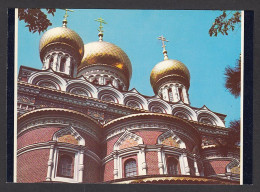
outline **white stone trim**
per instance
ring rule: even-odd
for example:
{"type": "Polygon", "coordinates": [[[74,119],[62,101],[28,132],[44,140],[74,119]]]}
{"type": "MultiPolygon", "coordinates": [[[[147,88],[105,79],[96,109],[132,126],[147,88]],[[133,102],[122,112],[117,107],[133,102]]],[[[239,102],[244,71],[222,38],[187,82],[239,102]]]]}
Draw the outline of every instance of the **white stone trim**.
{"type": "Polygon", "coordinates": [[[158,138],[157,142],[158,144],[162,144],[163,140],[166,139],[170,137],[172,137],[173,140],[177,140],[176,141],[180,146],[180,148],[182,148],[186,149],[186,146],[184,142],[171,130],[170,130],[168,131],[167,131],[161,134],[158,138]]]}
{"type": "MultiPolygon", "coordinates": [[[[51,173],[51,181],[55,181],[73,183],[79,183],[83,181],[83,174],[84,166],[82,162],[84,162],[84,152],[81,150],[59,148],[59,146],[56,146],[54,151],[53,160],[53,167],[51,173]],[[74,159],[74,169],[73,178],[71,178],[61,177],[57,175],[58,164],[59,158],[58,160],[59,153],[62,151],[70,153],[75,154],[74,159]]],[[[51,154],[50,153],[50,157],[49,160],[51,158],[51,154]]],[[[48,172],[47,175],[49,174],[48,172]]],[[[48,182],[47,178],[46,179],[48,182]]]]}
{"type": "Polygon", "coordinates": [[[135,139],[133,140],[137,141],[138,144],[143,144],[143,139],[139,136],[130,132],[127,130],[126,130],[120,138],[116,141],[114,145],[113,150],[119,150],[119,148],[122,143],[123,142],[127,139],[130,138],[135,139]]]}
{"type": "Polygon", "coordinates": [[[72,126],[68,126],[70,127],[60,129],[60,130],[55,133],[54,132],[53,139],[54,141],[58,141],[58,138],[64,135],[69,134],[75,137],[76,140],[78,141],[79,145],[85,146],[85,140],[72,126]]]}

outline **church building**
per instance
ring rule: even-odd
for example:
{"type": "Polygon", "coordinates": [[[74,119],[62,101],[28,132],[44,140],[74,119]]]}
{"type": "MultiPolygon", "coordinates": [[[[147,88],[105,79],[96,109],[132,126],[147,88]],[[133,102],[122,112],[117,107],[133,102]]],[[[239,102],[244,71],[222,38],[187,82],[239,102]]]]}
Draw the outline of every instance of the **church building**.
{"type": "Polygon", "coordinates": [[[169,58],[164,44],[167,40],[162,36],[158,38],[163,44],[163,60],[154,66],[150,76],[150,82],[154,92],[155,96],[146,96],[134,89],[129,90],[132,73],[131,61],[123,50],[112,43],[103,40],[102,17],[97,20],[100,24],[97,41],[84,44],[80,36],[67,26],[66,14],[62,26],[50,29],[42,35],[39,47],[40,58],[42,62],[42,70],[23,66],[19,68],[17,91],[17,110],[18,114],[17,131],[17,182],[22,183],[46,182],[81,183],[91,183],[136,184],[140,183],[159,184],[239,184],[240,176],[240,147],[222,149],[229,136],[229,129],[225,127],[225,119],[226,115],[212,111],[205,106],[198,108],[190,105],[189,89],[192,84],[188,68],[180,61],[169,58]]]}

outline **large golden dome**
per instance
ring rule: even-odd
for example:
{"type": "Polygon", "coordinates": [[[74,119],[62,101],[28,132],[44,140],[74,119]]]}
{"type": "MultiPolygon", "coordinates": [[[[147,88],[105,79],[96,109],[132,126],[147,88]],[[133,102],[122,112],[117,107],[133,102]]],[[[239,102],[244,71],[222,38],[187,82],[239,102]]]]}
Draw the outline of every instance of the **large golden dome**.
{"type": "Polygon", "coordinates": [[[43,59],[45,50],[48,46],[55,44],[55,45],[60,44],[66,45],[74,49],[80,58],[80,60],[83,56],[84,52],[84,44],[80,36],[74,31],[66,27],[55,27],[57,28],[53,28],[44,33],[42,37],[41,38],[39,48],[41,60],[43,59]]]}
{"type": "Polygon", "coordinates": [[[131,78],[132,72],[132,68],[131,63],[126,53],[119,47],[111,43],[103,41],[98,41],[96,42],[92,42],[84,45],[84,54],[83,58],[79,67],[79,70],[86,66],[89,66],[95,64],[99,64],[108,65],[116,68],[126,74],[129,79],[131,78]]]}
{"type": "Polygon", "coordinates": [[[176,60],[168,59],[170,60],[165,60],[156,64],[154,68],[152,70],[150,77],[150,82],[154,90],[155,90],[159,87],[158,83],[161,84],[158,82],[164,82],[162,81],[167,79],[165,78],[173,78],[181,82],[189,88],[190,78],[190,74],[188,68],[181,62],[177,60],[176,60]]]}

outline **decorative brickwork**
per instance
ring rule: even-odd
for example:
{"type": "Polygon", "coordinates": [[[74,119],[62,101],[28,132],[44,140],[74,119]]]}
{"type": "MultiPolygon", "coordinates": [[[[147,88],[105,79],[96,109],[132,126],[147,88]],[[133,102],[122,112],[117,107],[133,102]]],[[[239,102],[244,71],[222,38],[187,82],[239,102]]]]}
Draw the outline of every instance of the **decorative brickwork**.
{"type": "Polygon", "coordinates": [[[163,145],[167,145],[172,146],[178,148],[181,146],[175,141],[177,140],[175,140],[171,137],[167,137],[169,138],[164,139],[162,142],[163,145]]]}
{"type": "Polygon", "coordinates": [[[238,166],[231,168],[231,173],[236,174],[240,174],[240,167],[238,166]]]}
{"type": "Polygon", "coordinates": [[[71,144],[78,145],[78,141],[76,140],[74,136],[70,135],[64,135],[58,138],[58,142],[70,143],[71,144]]]}
{"type": "Polygon", "coordinates": [[[131,138],[129,138],[124,141],[122,143],[119,148],[120,149],[122,149],[130,147],[137,146],[138,144],[138,142],[131,138]]]}

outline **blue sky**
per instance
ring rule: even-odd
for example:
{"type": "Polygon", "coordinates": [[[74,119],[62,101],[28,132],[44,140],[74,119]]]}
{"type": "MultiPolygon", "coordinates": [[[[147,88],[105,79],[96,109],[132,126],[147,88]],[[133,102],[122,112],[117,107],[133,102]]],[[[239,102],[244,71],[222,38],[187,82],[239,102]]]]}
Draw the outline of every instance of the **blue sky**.
{"type": "MultiPolygon", "coordinates": [[[[135,88],[142,94],[150,96],[154,95],[153,91],[150,84],[150,74],[153,67],[159,62],[163,60],[161,42],[156,38],[163,35],[170,41],[165,45],[170,59],[176,59],[184,63],[189,69],[191,76],[191,80],[189,92],[191,106],[198,107],[206,105],[210,110],[228,115],[225,122],[228,127],[230,120],[240,119],[240,97],[236,99],[225,88],[224,73],[225,69],[228,65],[235,66],[236,61],[239,57],[241,50],[241,28],[238,26],[234,32],[230,32],[228,36],[209,37],[208,31],[214,21],[214,19],[222,13],[221,11],[199,11],[187,10],[183,11],[167,10],[104,10],[100,9],[82,10],[74,9],[74,13],[69,13],[68,22],[68,27],[77,32],[83,40],[84,44],[98,40],[98,33],[97,29],[99,24],[93,20],[102,17],[107,23],[104,27],[104,40],[115,44],[123,49],[131,60],[133,72],[130,84],[130,89],[135,88]]],[[[39,55],[39,42],[43,33],[30,33],[22,20],[18,23],[18,67],[23,65],[39,69],[41,69],[42,65],[39,55]]],[[[57,10],[54,17],[50,15],[48,17],[53,24],[49,29],[55,27],[61,26],[65,10],[57,10]]]]}

